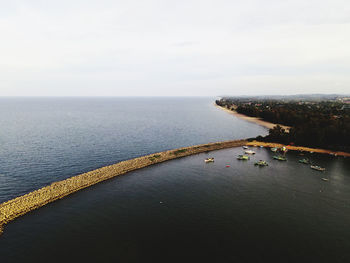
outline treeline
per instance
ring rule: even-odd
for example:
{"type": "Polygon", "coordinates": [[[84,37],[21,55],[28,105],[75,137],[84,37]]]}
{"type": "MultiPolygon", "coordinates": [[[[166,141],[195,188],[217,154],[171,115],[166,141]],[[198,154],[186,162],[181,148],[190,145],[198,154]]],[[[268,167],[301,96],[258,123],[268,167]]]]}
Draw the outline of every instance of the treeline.
{"type": "Polygon", "coordinates": [[[239,113],[254,117],[258,117],[269,122],[290,126],[292,127],[288,132],[284,131],[280,126],[270,129],[268,137],[258,137],[259,140],[279,142],[286,144],[294,143],[296,145],[324,148],[350,152],[350,111],[343,103],[336,101],[322,101],[318,102],[312,101],[294,101],[272,100],[250,100],[246,98],[242,99],[232,98],[227,98],[216,101],[218,105],[226,107],[230,109],[234,109],[239,113]]]}

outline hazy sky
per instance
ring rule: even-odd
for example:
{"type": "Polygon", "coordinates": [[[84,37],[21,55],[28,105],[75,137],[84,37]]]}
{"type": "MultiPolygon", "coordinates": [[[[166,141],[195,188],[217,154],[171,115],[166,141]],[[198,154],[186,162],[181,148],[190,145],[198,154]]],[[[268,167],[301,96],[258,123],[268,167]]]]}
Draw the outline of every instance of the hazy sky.
{"type": "Polygon", "coordinates": [[[0,0],[0,96],[173,96],[203,96],[257,94],[334,93],[350,93],[350,0],[344,0],[197,0],[174,1],[166,0],[130,0],[126,1],[108,0],[85,1],[71,0],[29,0],[0,0]]]}

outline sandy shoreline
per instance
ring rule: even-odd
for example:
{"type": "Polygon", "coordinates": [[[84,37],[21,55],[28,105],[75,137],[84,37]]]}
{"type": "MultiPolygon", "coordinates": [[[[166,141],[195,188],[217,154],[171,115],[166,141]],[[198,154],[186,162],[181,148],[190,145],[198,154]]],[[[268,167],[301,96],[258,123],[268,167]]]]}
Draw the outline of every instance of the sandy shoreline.
{"type": "Polygon", "coordinates": [[[284,146],[289,150],[305,152],[310,152],[327,154],[341,156],[350,157],[350,153],[344,152],[335,151],[323,149],[306,147],[300,146],[282,145],[284,144],[265,142],[254,141],[246,143],[249,146],[261,146],[273,148],[274,147],[280,148],[284,146]]]}
{"type": "MultiPolygon", "coordinates": [[[[186,147],[147,155],[124,161],[97,169],[89,172],[74,176],[64,180],[56,182],[44,187],[0,204],[0,236],[2,232],[4,225],[17,218],[29,212],[39,208],[47,204],[83,189],[94,185],[98,183],[135,170],[166,161],[184,157],[205,152],[230,148],[243,146],[244,145],[253,146],[276,147],[282,147],[286,145],[275,143],[261,142],[255,141],[249,142],[245,140],[230,141],[211,143],[186,147]]],[[[337,152],[323,149],[295,146],[286,146],[286,148],[290,150],[313,152],[350,157],[350,153],[342,152],[337,152]]]]}
{"type": "MultiPolygon", "coordinates": [[[[299,146],[287,146],[282,144],[276,143],[271,143],[254,141],[252,142],[247,143],[247,145],[252,146],[256,145],[257,146],[261,146],[273,148],[274,147],[280,148],[284,146],[289,150],[301,151],[312,152],[322,153],[327,154],[341,156],[350,157],[350,153],[337,151],[328,150],[324,149],[314,148],[299,146]]],[[[251,117],[241,114],[240,114],[235,111],[230,110],[225,107],[222,107],[216,104],[214,104],[216,107],[226,112],[244,120],[252,122],[262,126],[266,128],[270,129],[277,125],[277,124],[272,123],[265,121],[255,117],[251,117]]],[[[291,127],[289,126],[282,125],[278,124],[288,132],[291,127]]]]}
{"type": "MultiPolygon", "coordinates": [[[[266,128],[271,129],[278,124],[276,124],[262,120],[259,118],[255,117],[251,117],[238,113],[235,111],[230,110],[225,107],[222,107],[216,104],[214,104],[216,107],[220,109],[241,119],[257,124],[266,128]]],[[[279,124],[282,128],[283,128],[288,132],[291,127],[289,126],[279,124]]]]}

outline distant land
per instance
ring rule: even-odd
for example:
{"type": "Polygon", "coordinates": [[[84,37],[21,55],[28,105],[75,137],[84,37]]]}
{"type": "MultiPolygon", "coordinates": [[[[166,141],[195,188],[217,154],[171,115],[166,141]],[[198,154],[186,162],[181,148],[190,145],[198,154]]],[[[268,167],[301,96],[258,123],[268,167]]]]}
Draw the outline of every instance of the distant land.
{"type": "Polygon", "coordinates": [[[350,94],[297,94],[293,95],[264,95],[250,96],[246,95],[236,96],[220,96],[220,98],[234,98],[242,100],[272,100],[293,101],[341,101],[350,104],[350,94]]]}
{"type": "Polygon", "coordinates": [[[217,105],[235,113],[252,118],[256,118],[261,121],[280,125],[273,125],[270,128],[269,133],[266,137],[258,136],[256,139],[260,141],[265,141],[319,148],[323,148],[341,151],[350,152],[350,95],[326,94],[307,94],[305,95],[275,96],[252,96],[224,97],[216,101],[217,105]]]}

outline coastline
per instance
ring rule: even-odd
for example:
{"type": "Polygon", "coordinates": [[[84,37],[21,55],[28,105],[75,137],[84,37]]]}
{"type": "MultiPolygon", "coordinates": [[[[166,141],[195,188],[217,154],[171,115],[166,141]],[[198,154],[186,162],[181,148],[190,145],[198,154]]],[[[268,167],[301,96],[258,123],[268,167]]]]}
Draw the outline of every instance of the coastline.
{"type": "Polygon", "coordinates": [[[299,146],[283,145],[283,144],[267,142],[261,142],[257,141],[253,140],[255,141],[249,142],[245,145],[252,146],[261,146],[271,148],[275,147],[278,148],[285,147],[289,150],[295,151],[306,152],[310,152],[326,154],[333,155],[348,157],[350,157],[350,153],[344,152],[334,151],[323,149],[318,148],[314,148],[299,146]]]}
{"type": "MultiPolygon", "coordinates": [[[[280,147],[285,147],[289,150],[305,152],[313,152],[334,155],[348,157],[350,157],[350,153],[338,151],[323,149],[317,148],[313,148],[301,146],[295,146],[279,144],[280,143],[263,142],[255,141],[247,143],[247,145],[252,146],[256,145],[257,146],[261,146],[273,148],[273,147],[282,148],[280,147]]],[[[283,128],[284,128],[286,132],[289,132],[290,126],[272,123],[265,121],[262,120],[256,117],[250,117],[243,114],[238,113],[234,110],[230,110],[225,107],[220,106],[215,103],[214,104],[215,106],[220,109],[239,118],[262,126],[266,128],[270,129],[277,125],[279,125],[283,128]]]]}
{"type": "Polygon", "coordinates": [[[245,140],[230,141],[211,143],[180,148],[161,152],[139,157],[96,169],[89,172],[74,176],[61,181],[54,182],[48,186],[39,189],[26,194],[4,202],[0,204],[0,235],[2,234],[4,226],[11,221],[25,214],[78,191],[114,177],[155,164],[171,160],[201,153],[217,150],[238,147],[246,145],[248,146],[281,147],[285,146],[288,150],[312,152],[335,155],[339,156],[350,157],[350,153],[342,152],[337,152],[329,150],[305,147],[297,146],[287,146],[282,144],[276,143],[253,141],[249,142],[245,140]]]}
{"type": "Polygon", "coordinates": [[[278,124],[273,123],[262,120],[260,118],[254,117],[250,117],[246,115],[238,113],[238,112],[231,110],[230,110],[225,107],[220,106],[215,103],[214,104],[215,106],[220,109],[224,111],[241,119],[257,124],[266,128],[271,129],[277,125],[279,125],[283,128],[284,128],[286,132],[289,132],[289,130],[291,127],[289,126],[278,124]]]}

